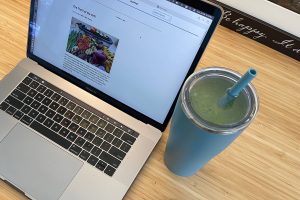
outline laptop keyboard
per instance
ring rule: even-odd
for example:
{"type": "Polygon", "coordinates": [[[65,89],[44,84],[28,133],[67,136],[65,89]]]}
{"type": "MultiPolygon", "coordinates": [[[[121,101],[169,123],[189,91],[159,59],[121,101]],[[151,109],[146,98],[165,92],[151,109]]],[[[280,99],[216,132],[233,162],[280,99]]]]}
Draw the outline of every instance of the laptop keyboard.
{"type": "Polygon", "coordinates": [[[33,129],[80,158],[110,176],[114,176],[113,175],[138,137],[138,133],[120,123],[86,104],[35,75],[30,73],[15,89],[0,105],[0,109],[11,115],[33,129]]]}

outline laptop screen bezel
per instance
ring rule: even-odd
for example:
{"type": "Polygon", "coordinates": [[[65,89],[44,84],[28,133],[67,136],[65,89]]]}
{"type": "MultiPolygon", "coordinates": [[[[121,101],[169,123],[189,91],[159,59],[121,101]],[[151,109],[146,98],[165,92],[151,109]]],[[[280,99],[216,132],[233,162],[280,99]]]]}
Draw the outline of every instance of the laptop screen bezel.
{"type": "MultiPolygon", "coordinates": [[[[28,34],[27,49],[27,57],[33,60],[48,70],[63,78],[81,88],[85,90],[104,101],[137,119],[158,129],[163,132],[166,128],[170,119],[175,108],[176,102],[180,92],[180,90],[184,82],[183,81],[180,88],[179,89],[170,109],[163,123],[160,123],[143,114],[106,94],[95,88],[87,84],[75,77],[61,70],[57,67],[51,64],[39,57],[35,55],[31,52],[32,44],[32,35],[34,30],[33,25],[34,22],[35,2],[39,0],[31,0],[30,14],[28,34]]],[[[221,8],[213,5],[207,2],[196,0],[177,0],[180,2],[208,14],[213,16],[214,18],[210,27],[195,57],[184,79],[185,81],[190,74],[194,71],[213,33],[221,18],[223,12],[221,8]]]]}

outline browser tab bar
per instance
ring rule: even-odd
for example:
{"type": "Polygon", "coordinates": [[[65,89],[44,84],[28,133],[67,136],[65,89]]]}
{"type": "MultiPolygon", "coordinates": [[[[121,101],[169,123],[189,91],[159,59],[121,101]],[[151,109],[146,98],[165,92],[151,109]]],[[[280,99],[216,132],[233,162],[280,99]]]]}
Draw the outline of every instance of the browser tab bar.
{"type": "Polygon", "coordinates": [[[120,2],[130,6],[159,19],[168,23],[172,24],[176,26],[180,24],[184,24],[186,22],[192,24],[197,27],[204,28],[210,25],[211,21],[212,21],[211,17],[207,17],[205,14],[198,10],[182,3],[178,1],[172,0],[161,1],[157,0],[117,0],[120,2]],[[186,9],[190,13],[187,15],[182,15],[181,9],[186,9]],[[204,19],[201,18],[206,18],[204,19]]]}
{"type": "Polygon", "coordinates": [[[207,14],[199,10],[185,4],[175,0],[166,0],[169,2],[173,3],[177,5],[185,8],[189,10],[198,14],[202,15],[211,19],[213,19],[213,16],[207,14]]]}

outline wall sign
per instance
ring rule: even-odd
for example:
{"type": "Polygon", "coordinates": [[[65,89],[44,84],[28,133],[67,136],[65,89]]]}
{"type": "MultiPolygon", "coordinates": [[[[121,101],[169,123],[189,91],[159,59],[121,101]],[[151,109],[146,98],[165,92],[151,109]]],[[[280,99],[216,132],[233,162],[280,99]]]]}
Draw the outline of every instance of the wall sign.
{"type": "MultiPolygon", "coordinates": [[[[274,49],[299,61],[300,61],[300,38],[284,31],[263,21],[256,18],[238,10],[215,0],[209,0],[223,7],[224,11],[223,18],[221,22],[221,25],[226,27],[247,37],[274,49]]],[[[295,25],[300,27],[299,24],[295,25]]]]}

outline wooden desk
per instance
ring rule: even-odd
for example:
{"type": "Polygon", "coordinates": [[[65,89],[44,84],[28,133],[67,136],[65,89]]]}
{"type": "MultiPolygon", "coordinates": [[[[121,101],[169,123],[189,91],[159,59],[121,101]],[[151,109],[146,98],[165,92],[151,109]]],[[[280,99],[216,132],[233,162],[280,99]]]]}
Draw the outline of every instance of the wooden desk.
{"type": "MultiPolygon", "coordinates": [[[[238,200],[245,199],[300,199],[300,66],[299,62],[237,34],[223,27],[219,27],[200,63],[198,69],[204,66],[222,66],[231,68],[242,73],[250,66],[255,66],[259,72],[258,77],[253,81],[260,97],[260,107],[258,116],[254,122],[230,147],[214,159],[194,176],[187,178],[178,177],[169,172],[163,162],[163,155],[168,134],[169,128],[165,131],[162,138],[124,199],[130,200],[143,199],[163,200],[168,199],[188,200],[197,199],[234,199],[238,200]]],[[[6,75],[25,56],[29,9],[29,0],[16,1],[8,0],[0,0],[0,79],[6,75]]],[[[2,181],[0,181],[0,200],[27,199],[23,195],[2,181]]]]}

